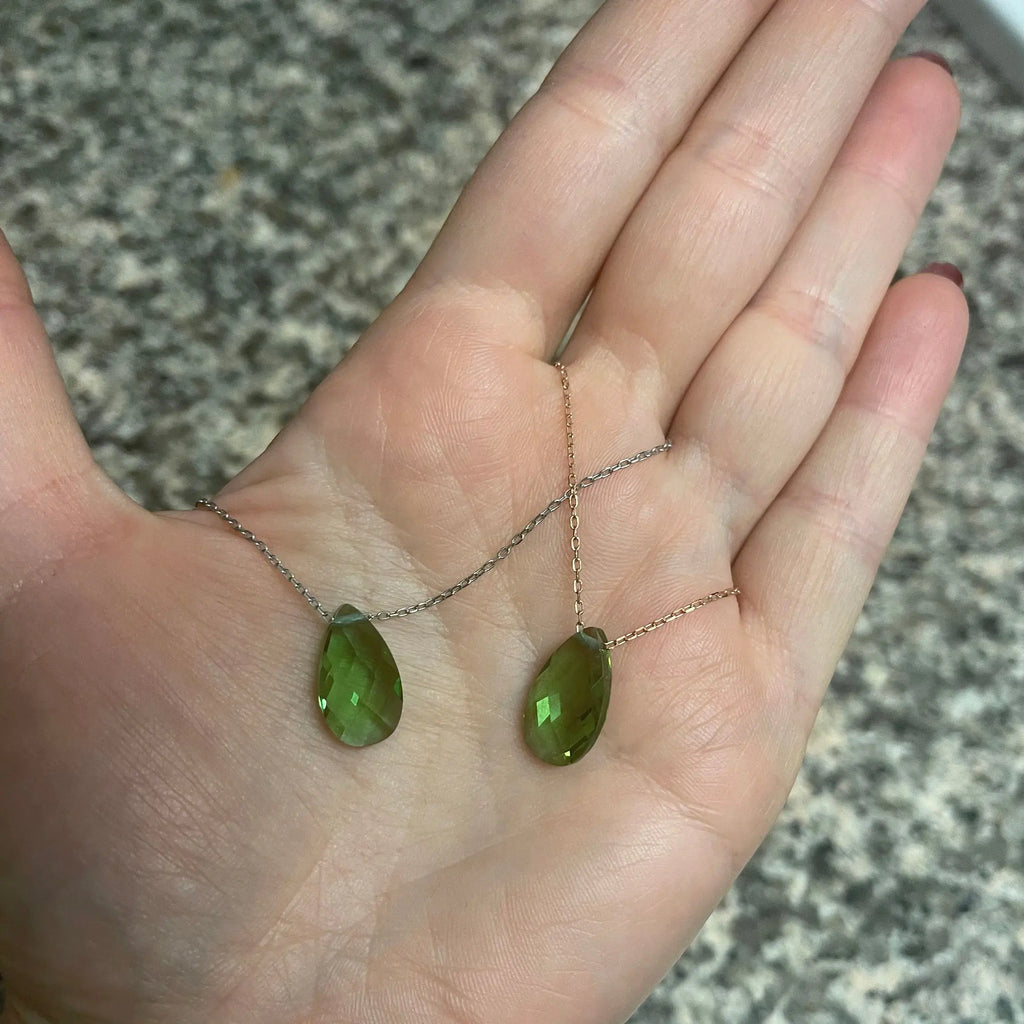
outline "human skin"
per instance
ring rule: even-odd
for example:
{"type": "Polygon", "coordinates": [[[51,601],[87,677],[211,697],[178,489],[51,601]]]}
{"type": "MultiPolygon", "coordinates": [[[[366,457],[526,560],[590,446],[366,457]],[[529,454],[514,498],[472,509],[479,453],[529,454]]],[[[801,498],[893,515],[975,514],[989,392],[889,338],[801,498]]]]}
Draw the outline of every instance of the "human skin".
{"type": "Polygon", "coordinates": [[[577,464],[586,473],[670,437],[673,450],[583,492],[580,507],[587,621],[617,635],[707,592],[735,585],[742,592],[615,651],[612,707],[597,746],[579,765],[556,770],[533,759],[520,736],[523,699],[534,674],[574,626],[565,512],[548,520],[495,573],[437,609],[380,627],[404,674],[406,709],[393,737],[363,751],[342,747],[324,727],[311,695],[323,624],[257,553],[208,512],[149,513],[133,504],[97,468],[75,423],[25,279],[8,247],[0,256],[0,961],[9,994],[3,1024],[418,1022],[590,1024],[623,1021],[688,944],[775,820],[795,777],[819,704],[899,517],[963,347],[968,318],[961,289],[937,272],[891,281],[956,131],[959,97],[947,71],[920,56],[890,61],[892,47],[922,0],[610,0],[587,26],[486,158],[409,284],[267,450],[216,496],[317,593],[371,609],[399,605],[440,590],[480,562],[566,485],[561,393],[551,356],[589,291],[593,294],[564,355],[574,386],[577,464]]]}

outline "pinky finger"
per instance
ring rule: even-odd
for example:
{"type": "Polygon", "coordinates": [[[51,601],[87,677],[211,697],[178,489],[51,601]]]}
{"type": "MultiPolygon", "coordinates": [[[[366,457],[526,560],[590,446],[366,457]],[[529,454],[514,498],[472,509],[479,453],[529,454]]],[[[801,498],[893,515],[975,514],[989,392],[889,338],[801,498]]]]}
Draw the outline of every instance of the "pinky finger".
{"type": "Polygon", "coordinates": [[[734,577],[743,594],[745,625],[775,679],[796,688],[794,706],[802,709],[800,721],[791,723],[806,738],[821,699],[868,594],[883,555],[893,535],[959,361],[967,331],[968,310],[953,267],[936,264],[934,271],[900,281],[888,292],[833,413],[814,447],[752,532],[734,562],[734,577]]]}

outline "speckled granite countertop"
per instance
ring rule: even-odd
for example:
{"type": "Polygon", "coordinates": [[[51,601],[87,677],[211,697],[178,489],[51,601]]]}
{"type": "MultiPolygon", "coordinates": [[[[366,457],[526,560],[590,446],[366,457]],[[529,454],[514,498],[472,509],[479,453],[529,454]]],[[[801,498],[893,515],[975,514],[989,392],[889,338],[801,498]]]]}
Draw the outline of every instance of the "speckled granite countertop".
{"type": "MultiPolygon", "coordinates": [[[[409,274],[475,162],[592,8],[593,0],[220,0],[4,0],[0,19],[0,220],[25,263],[86,433],[100,461],[129,492],[149,506],[182,506],[216,486],[255,455],[409,274]]],[[[983,68],[936,12],[925,12],[911,30],[905,49],[936,48],[952,59],[965,96],[964,127],[950,166],[910,253],[908,267],[950,258],[965,269],[976,322],[964,364],[908,510],[818,722],[804,770],[782,819],[694,946],[633,1019],[639,1024],[1024,1023],[1024,521],[1024,353],[1020,294],[1024,233],[1024,107],[983,68]]]]}

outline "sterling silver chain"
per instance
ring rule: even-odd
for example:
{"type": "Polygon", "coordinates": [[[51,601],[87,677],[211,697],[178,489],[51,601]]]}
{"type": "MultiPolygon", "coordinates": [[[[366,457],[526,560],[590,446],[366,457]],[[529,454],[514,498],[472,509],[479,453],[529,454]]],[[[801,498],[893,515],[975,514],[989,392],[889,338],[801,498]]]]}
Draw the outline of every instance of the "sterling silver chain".
{"type": "MultiPolygon", "coordinates": [[[[539,524],[570,500],[571,488],[553,500],[527,523],[494,555],[471,573],[441,592],[425,600],[390,611],[378,611],[367,615],[367,619],[379,621],[409,616],[442,603],[473,584],[507,558],[539,524]]],[[[206,509],[215,513],[233,530],[256,547],[273,567],[278,571],[325,621],[330,622],[334,615],[296,577],[269,548],[266,542],[260,539],[227,511],[208,498],[199,498],[195,503],[196,509],[206,509]]],[[[658,454],[668,451],[672,446],[670,440],[662,444],[635,454],[586,477],[579,481],[577,489],[584,489],[626,468],[642,462],[658,454]]]]}
{"type": "MultiPolygon", "coordinates": [[[[424,600],[392,610],[377,611],[366,615],[367,619],[378,621],[409,616],[442,603],[473,584],[510,556],[535,528],[567,502],[570,508],[571,566],[573,577],[574,608],[578,631],[584,629],[581,572],[578,497],[580,491],[622,470],[669,450],[672,446],[670,441],[640,452],[579,480],[576,476],[572,403],[567,370],[563,364],[555,363],[561,377],[565,420],[568,469],[568,489],[538,513],[490,558],[472,572],[441,592],[424,600]]],[[[211,510],[233,530],[256,547],[271,564],[325,621],[332,622],[333,614],[296,577],[269,548],[267,544],[227,511],[208,498],[198,498],[195,508],[211,510]]],[[[732,588],[713,592],[604,644],[606,649],[611,650],[659,628],[708,604],[740,593],[739,589],[732,588]]]]}

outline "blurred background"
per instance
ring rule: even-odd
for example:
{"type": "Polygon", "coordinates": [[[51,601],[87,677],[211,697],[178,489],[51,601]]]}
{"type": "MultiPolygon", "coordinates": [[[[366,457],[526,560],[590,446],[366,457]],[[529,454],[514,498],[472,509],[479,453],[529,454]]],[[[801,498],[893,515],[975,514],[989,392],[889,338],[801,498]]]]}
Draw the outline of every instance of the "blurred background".
{"type": "MultiPolygon", "coordinates": [[[[0,222],[25,265],[81,422],[98,460],[133,497],[151,508],[189,506],[253,458],[407,278],[473,167],[595,6],[593,0],[34,0],[3,0],[0,9],[0,222]]],[[[936,49],[952,63],[964,97],[963,132],[906,260],[906,270],[949,259],[963,268],[975,322],[964,362],[901,526],[821,714],[801,777],[776,828],[689,952],[634,1016],[636,1024],[986,1024],[1024,1021],[1024,535],[1024,311],[1021,303],[1024,238],[1024,106],[1010,82],[1024,86],[1011,17],[1020,0],[950,0],[920,15],[899,49],[936,49]]]]}

